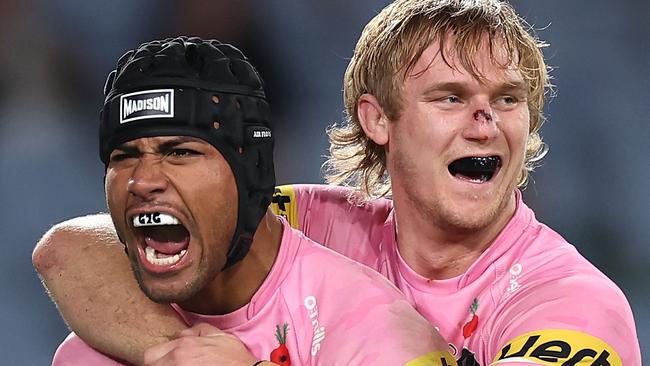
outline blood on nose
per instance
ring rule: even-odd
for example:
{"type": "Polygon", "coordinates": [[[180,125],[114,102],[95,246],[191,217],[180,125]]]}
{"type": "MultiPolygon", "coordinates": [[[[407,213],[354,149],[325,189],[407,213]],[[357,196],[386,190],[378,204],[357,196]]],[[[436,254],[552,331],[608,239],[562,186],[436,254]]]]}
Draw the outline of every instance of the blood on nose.
{"type": "Polygon", "coordinates": [[[488,122],[492,121],[492,117],[489,113],[482,109],[478,109],[480,110],[475,111],[473,115],[473,118],[478,122],[488,122]]]}

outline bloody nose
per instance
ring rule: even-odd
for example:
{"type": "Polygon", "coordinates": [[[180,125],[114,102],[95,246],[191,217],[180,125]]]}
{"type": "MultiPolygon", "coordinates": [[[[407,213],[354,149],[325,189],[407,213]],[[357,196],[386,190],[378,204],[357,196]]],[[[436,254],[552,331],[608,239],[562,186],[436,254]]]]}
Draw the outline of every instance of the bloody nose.
{"type": "Polygon", "coordinates": [[[480,110],[475,111],[473,115],[473,118],[478,122],[489,122],[493,119],[491,115],[487,112],[482,109],[478,109],[480,110]]]}

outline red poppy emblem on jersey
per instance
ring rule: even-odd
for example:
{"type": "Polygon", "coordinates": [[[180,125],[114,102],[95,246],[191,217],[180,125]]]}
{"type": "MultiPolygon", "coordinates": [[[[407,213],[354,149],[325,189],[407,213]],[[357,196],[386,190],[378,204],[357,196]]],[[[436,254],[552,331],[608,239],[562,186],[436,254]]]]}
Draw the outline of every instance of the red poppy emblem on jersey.
{"type": "Polygon", "coordinates": [[[289,353],[288,349],[286,345],[286,337],[289,330],[289,325],[285,322],[281,329],[279,325],[276,325],[276,330],[275,335],[280,345],[272,351],[270,355],[270,361],[283,366],[290,366],[291,364],[289,353]]]}
{"type": "Polygon", "coordinates": [[[475,297],[470,307],[470,311],[472,315],[471,320],[466,323],[462,328],[463,337],[466,339],[470,337],[478,327],[479,318],[476,314],[479,304],[478,299],[475,297]]]}

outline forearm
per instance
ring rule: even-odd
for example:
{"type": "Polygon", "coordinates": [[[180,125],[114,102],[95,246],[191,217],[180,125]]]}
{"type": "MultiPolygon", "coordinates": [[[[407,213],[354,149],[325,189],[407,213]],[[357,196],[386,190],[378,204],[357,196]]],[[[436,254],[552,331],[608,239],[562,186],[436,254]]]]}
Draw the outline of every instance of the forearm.
{"type": "Polygon", "coordinates": [[[169,306],[154,303],[141,292],[133,275],[122,245],[117,238],[108,215],[96,215],[70,220],[54,227],[38,242],[33,255],[33,262],[60,313],[70,328],[90,345],[103,352],[132,363],[142,364],[145,349],[155,344],[171,339],[174,334],[186,326],[169,306]]]}

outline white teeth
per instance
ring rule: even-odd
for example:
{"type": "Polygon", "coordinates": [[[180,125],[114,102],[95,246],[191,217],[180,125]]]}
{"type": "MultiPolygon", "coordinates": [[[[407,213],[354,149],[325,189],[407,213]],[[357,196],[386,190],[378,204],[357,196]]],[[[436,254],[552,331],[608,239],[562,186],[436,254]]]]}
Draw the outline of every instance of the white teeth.
{"type": "Polygon", "coordinates": [[[186,254],[187,250],[185,248],[178,253],[174,255],[168,255],[155,251],[155,249],[147,245],[145,248],[146,259],[149,263],[160,266],[167,265],[172,265],[176,263],[186,254]]]}
{"type": "Polygon", "coordinates": [[[177,225],[181,222],[175,217],[165,213],[155,212],[151,212],[149,213],[144,213],[137,215],[133,217],[133,223],[134,227],[152,226],[163,225],[177,225]]]}
{"type": "Polygon", "coordinates": [[[475,183],[484,183],[488,181],[487,177],[483,176],[479,178],[472,178],[468,179],[470,182],[475,183]]]}

